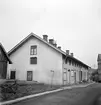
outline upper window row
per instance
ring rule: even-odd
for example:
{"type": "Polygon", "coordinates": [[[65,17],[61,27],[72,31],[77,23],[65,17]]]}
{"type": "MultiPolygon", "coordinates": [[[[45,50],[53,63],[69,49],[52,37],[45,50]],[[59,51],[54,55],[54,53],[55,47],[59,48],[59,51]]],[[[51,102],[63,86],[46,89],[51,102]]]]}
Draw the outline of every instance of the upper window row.
{"type": "Polygon", "coordinates": [[[34,45],[30,47],[30,55],[37,55],[37,45],[34,45]]]}
{"type": "MultiPolygon", "coordinates": [[[[69,65],[71,65],[77,67],[83,67],[83,66],[77,63],[73,62],[70,60],[67,61],[66,59],[65,63],[66,65],[68,61],[69,65]]],[[[86,67],[83,68],[88,69],[86,67]]]]}

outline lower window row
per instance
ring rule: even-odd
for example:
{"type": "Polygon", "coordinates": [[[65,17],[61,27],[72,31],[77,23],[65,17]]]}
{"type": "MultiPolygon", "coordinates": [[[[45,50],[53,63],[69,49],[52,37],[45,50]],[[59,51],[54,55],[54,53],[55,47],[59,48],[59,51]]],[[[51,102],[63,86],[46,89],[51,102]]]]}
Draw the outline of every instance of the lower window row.
{"type": "MultiPolygon", "coordinates": [[[[33,71],[27,71],[27,81],[32,81],[33,79],[33,71]]],[[[11,71],[10,78],[11,79],[16,79],[16,71],[11,71]]]]}

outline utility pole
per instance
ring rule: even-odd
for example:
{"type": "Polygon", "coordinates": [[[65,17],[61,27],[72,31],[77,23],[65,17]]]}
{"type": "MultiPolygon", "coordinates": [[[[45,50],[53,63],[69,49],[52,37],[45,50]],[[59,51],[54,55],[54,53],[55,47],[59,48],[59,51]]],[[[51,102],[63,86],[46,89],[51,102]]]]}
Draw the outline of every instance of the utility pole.
{"type": "Polygon", "coordinates": [[[54,72],[55,71],[51,70],[52,77],[51,78],[51,87],[52,89],[53,82],[54,72]]]}

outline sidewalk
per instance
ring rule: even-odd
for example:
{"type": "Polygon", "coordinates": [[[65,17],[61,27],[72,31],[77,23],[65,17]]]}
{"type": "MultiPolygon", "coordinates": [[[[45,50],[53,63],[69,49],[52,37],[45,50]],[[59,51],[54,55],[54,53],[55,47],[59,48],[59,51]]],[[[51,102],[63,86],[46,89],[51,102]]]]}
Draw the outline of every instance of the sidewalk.
{"type": "Polygon", "coordinates": [[[33,98],[39,96],[45,95],[51,93],[58,92],[63,90],[75,88],[82,87],[86,87],[92,84],[95,84],[93,83],[88,83],[90,84],[85,84],[75,85],[69,86],[65,87],[67,86],[63,87],[62,87],[58,89],[50,91],[48,91],[40,93],[27,96],[21,97],[22,98],[17,98],[17,99],[3,102],[0,102],[0,105],[5,105],[17,102],[23,100],[30,98],[33,98]]]}

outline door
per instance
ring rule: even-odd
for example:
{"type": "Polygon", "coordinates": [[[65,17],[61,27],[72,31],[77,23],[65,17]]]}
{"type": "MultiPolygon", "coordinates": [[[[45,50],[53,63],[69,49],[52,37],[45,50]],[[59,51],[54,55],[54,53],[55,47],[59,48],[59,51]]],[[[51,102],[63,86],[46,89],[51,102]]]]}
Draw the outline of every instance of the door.
{"type": "Polygon", "coordinates": [[[76,70],[74,73],[74,80],[76,84],[76,70]]]}
{"type": "Polygon", "coordinates": [[[63,77],[63,85],[67,85],[68,83],[67,74],[67,70],[68,69],[64,68],[63,77]]]}
{"type": "Polygon", "coordinates": [[[15,74],[16,72],[15,71],[11,71],[10,79],[15,79],[15,74]]]}
{"type": "Polygon", "coordinates": [[[33,72],[31,71],[27,71],[27,81],[32,81],[33,79],[33,72]]]}
{"type": "Polygon", "coordinates": [[[82,71],[79,71],[79,80],[81,83],[82,79],[82,71]]]}

